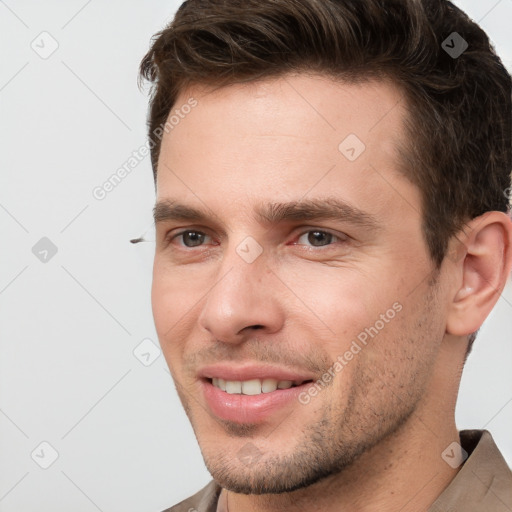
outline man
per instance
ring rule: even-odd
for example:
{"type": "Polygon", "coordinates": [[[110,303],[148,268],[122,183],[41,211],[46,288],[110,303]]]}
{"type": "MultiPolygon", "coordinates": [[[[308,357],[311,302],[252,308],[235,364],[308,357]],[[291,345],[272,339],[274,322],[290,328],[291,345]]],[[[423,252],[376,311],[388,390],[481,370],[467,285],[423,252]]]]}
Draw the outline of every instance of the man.
{"type": "Polygon", "coordinates": [[[332,511],[504,511],[512,509],[512,475],[487,431],[456,431],[454,412],[461,372],[477,332],[503,291],[512,266],[512,224],[509,207],[511,156],[511,80],[482,30],[450,2],[439,0],[187,0],[171,24],[156,37],[141,66],[142,76],[153,84],[149,120],[149,132],[157,195],[155,210],[156,238],[152,300],[157,333],[182,402],[213,480],[204,490],[168,510],[193,512],[332,511]]]}

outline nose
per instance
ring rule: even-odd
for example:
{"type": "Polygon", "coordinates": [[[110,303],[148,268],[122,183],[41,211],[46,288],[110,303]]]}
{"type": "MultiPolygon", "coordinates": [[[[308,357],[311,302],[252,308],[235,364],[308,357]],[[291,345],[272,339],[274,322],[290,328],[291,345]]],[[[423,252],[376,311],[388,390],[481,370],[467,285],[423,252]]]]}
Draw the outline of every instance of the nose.
{"type": "Polygon", "coordinates": [[[278,281],[261,256],[255,261],[251,263],[246,262],[235,253],[225,260],[219,271],[216,283],[207,295],[205,299],[198,319],[200,327],[206,331],[217,340],[226,343],[238,344],[258,330],[263,334],[275,333],[282,328],[284,321],[283,303],[278,299],[278,281]]]}

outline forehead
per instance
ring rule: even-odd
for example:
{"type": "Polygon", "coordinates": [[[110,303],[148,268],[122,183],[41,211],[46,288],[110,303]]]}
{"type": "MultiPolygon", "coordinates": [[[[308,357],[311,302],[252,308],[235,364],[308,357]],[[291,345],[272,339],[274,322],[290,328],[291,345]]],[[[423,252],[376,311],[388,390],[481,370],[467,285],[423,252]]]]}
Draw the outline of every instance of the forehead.
{"type": "MultiPolygon", "coordinates": [[[[223,122],[216,128],[223,129],[234,125],[240,134],[258,131],[263,134],[279,133],[285,130],[293,134],[309,136],[335,134],[337,138],[345,131],[356,133],[361,139],[368,139],[373,136],[386,139],[393,135],[400,136],[406,104],[405,90],[392,80],[386,79],[379,80],[371,79],[355,83],[334,79],[325,75],[303,74],[289,74],[283,76],[221,87],[216,87],[197,84],[184,89],[178,96],[169,117],[186,104],[193,96],[199,104],[188,116],[191,120],[186,124],[190,125],[199,114],[216,116],[211,120],[223,122]]],[[[174,139],[179,139],[180,130],[173,130],[174,139]]]]}
{"type": "MultiPolygon", "coordinates": [[[[197,205],[199,194],[216,194],[218,200],[228,199],[246,207],[248,198],[278,197],[284,200],[297,200],[306,194],[338,191],[349,194],[349,203],[357,202],[359,196],[380,194],[389,177],[381,178],[385,174],[400,175],[401,165],[397,145],[405,146],[404,117],[406,112],[404,95],[400,88],[388,81],[370,81],[358,84],[335,81],[324,76],[300,75],[287,75],[278,78],[228,86],[216,89],[195,85],[181,92],[170,114],[181,119],[163,137],[157,176],[157,200],[166,199],[169,195],[182,197],[197,205]],[[196,105],[192,108],[181,108],[193,99],[196,105]]],[[[378,199],[392,203],[391,193],[378,199]]]]}

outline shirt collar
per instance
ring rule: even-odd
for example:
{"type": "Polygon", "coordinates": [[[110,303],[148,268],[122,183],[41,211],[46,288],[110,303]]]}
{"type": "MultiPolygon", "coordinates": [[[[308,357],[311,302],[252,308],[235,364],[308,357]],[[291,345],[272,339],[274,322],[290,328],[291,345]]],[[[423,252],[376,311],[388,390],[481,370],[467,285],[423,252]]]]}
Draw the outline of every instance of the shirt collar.
{"type": "Polygon", "coordinates": [[[490,433],[485,430],[464,430],[459,433],[461,445],[470,455],[456,476],[429,509],[428,512],[441,512],[461,510],[465,512],[510,512],[512,508],[512,473],[496,445],[490,433]]]}

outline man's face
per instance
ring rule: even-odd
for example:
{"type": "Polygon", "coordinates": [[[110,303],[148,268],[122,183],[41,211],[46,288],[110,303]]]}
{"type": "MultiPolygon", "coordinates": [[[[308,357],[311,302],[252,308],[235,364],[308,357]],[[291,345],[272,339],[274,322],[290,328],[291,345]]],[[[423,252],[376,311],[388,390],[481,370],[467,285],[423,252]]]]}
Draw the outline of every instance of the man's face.
{"type": "Polygon", "coordinates": [[[157,237],[152,298],[156,328],[168,364],[210,472],[223,487],[245,493],[281,492],[303,487],[339,471],[410,420],[412,412],[427,403],[433,389],[432,370],[445,330],[442,287],[431,280],[433,267],[421,231],[420,191],[399,173],[400,161],[395,145],[406,142],[403,125],[404,101],[399,90],[386,82],[346,85],[326,78],[301,75],[222,88],[210,93],[197,86],[181,93],[171,115],[193,96],[198,102],[163,138],[157,176],[157,237]],[[199,216],[190,215],[192,209],[203,213],[199,216]]]}

